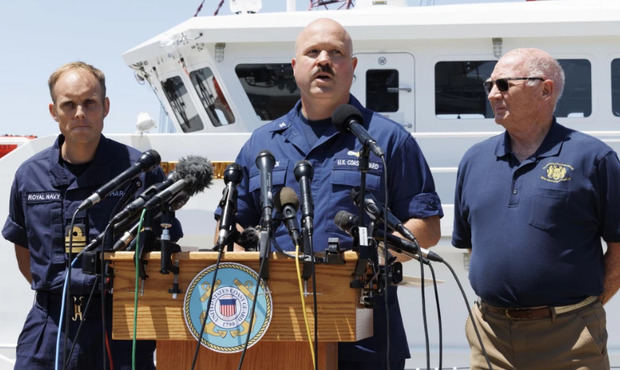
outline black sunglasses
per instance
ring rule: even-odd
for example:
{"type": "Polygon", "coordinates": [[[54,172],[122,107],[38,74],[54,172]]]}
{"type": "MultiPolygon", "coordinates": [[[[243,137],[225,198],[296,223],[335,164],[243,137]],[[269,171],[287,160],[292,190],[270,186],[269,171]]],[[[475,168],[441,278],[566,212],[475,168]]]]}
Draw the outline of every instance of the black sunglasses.
{"type": "Polygon", "coordinates": [[[510,77],[506,78],[502,78],[494,80],[488,80],[483,82],[484,89],[488,95],[495,84],[500,92],[507,92],[510,86],[508,81],[515,80],[538,80],[543,81],[546,79],[539,77],[510,77]]]}

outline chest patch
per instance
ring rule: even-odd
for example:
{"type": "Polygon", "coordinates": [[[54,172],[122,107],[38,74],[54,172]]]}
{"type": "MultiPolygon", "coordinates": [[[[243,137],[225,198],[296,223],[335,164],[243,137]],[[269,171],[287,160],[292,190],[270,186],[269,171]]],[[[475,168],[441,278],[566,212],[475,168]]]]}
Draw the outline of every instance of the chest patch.
{"type": "Polygon", "coordinates": [[[36,192],[28,193],[26,198],[28,204],[48,203],[62,200],[60,192],[50,191],[46,191],[44,192],[36,192]]]}
{"type": "Polygon", "coordinates": [[[571,180],[571,174],[574,169],[571,165],[560,163],[548,163],[542,167],[543,175],[541,175],[541,179],[549,182],[556,183],[567,181],[571,180]]]}

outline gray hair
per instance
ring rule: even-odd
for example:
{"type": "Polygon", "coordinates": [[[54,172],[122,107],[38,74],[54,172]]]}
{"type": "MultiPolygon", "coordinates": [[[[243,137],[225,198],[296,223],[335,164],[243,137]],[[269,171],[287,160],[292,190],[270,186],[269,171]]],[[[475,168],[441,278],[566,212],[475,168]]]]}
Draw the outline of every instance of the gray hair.
{"type": "MultiPolygon", "coordinates": [[[[565,75],[563,69],[556,59],[555,59],[545,51],[534,48],[518,48],[510,51],[504,56],[515,57],[522,61],[522,65],[527,72],[529,77],[543,77],[552,80],[556,89],[555,105],[558,102],[563,92],[565,84],[565,75]]],[[[528,86],[534,85],[538,81],[527,81],[528,86]]]]}
{"type": "MultiPolygon", "coordinates": [[[[556,59],[542,56],[534,54],[525,61],[525,66],[531,76],[541,76],[552,80],[557,90],[556,97],[556,104],[562,95],[565,84],[565,74],[561,66],[556,59]]],[[[527,81],[531,83],[535,81],[527,81]]]]}

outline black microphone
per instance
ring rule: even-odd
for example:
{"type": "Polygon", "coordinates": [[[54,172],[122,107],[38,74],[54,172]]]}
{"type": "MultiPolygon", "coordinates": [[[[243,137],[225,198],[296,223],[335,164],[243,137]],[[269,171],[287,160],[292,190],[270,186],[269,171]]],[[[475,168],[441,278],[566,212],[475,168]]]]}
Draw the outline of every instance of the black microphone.
{"type": "MultiPolygon", "coordinates": [[[[177,180],[189,177],[202,177],[207,176],[211,177],[213,172],[212,168],[206,168],[210,165],[206,159],[192,156],[185,158],[181,158],[174,171],[170,172],[165,180],[159,183],[152,185],[144,191],[134,200],[130,203],[120,212],[113,217],[110,222],[115,224],[123,220],[132,218],[137,213],[144,208],[145,204],[158,193],[174,184],[177,180]],[[205,173],[208,175],[194,175],[197,171],[200,174],[205,173]]],[[[176,206],[178,210],[184,203],[180,206],[176,206]]],[[[207,182],[212,181],[208,178],[207,182]]]]}
{"type": "MultiPolygon", "coordinates": [[[[377,220],[381,222],[385,222],[390,229],[398,232],[406,238],[416,243],[417,245],[417,240],[413,233],[403,225],[403,223],[393,214],[388,209],[386,214],[384,214],[384,205],[375,198],[373,194],[368,193],[365,197],[363,207],[365,211],[373,220],[377,220]]],[[[353,198],[355,203],[359,208],[359,192],[354,189],[350,192],[353,198]]]]}
{"type": "MultiPolygon", "coordinates": [[[[301,197],[302,234],[303,248],[304,254],[307,256],[314,256],[312,236],[313,232],[313,222],[314,208],[311,189],[311,182],[313,178],[313,168],[310,162],[306,160],[301,160],[296,163],[294,170],[295,179],[299,182],[301,197]]],[[[306,280],[310,277],[313,272],[314,267],[312,263],[304,262],[303,278],[306,280]]]]}
{"type": "MultiPolygon", "coordinates": [[[[121,237],[116,241],[112,248],[113,251],[123,250],[127,248],[131,242],[135,239],[138,229],[139,224],[139,220],[135,221],[135,216],[133,219],[135,222],[133,226],[129,230],[125,231],[121,237]]],[[[167,203],[171,211],[175,211],[183,207],[190,198],[188,194],[184,191],[180,191],[167,203]]],[[[123,225],[126,221],[131,219],[129,218],[118,224],[114,224],[114,230],[122,230],[128,228],[125,226],[118,226],[123,225]]],[[[160,217],[160,215],[155,215],[155,218],[160,217]]]]}
{"type": "Polygon", "coordinates": [[[236,243],[242,247],[246,250],[250,251],[254,251],[258,249],[259,238],[259,234],[256,228],[251,227],[247,227],[240,233],[237,238],[236,243]]]}
{"type": "Polygon", "coordinates": [[[255,162],[260,174],[260,196],[262,216],[262,225],[268,229],[271,221],[273,207],[272,184],[272,171],[275,164],[275,157],[267,150],[262,150],[257,156],[255,162]]]}
{"type": "Polygon", "coordinates": [[[139,211],[143,208],[145,203],[158,193],[172,184],[179,179],[179,175],[176,171],[172,171],[164,181],[152,185],[141,193],[138,197],[131,202],[122,210],[113,217],[110,221],[111,224],[116,224],[123,220],[131,218],[139,211]]]}
{"type": "Polygon", "coordinates": [[[296,215],[299,208],[299,200],[294,190],[289,187],[283,187],[276,198],[276,202],[275,203],[277,211],[282,214],[283,219],[295,246],[300,246],[300,230],[296,215]]]}
{"type": "MultiPolygon", "coordinates": [[[[409,256],[417,259],[418,256],[434,261],[443,262],[443,258],[432,251],[420,248],[417,242],[403,239],[391,234],[385,235],[381,229],[374,230],[377,234],[372,237],[378,240],[382,240],[386,239],[389,247],[396,250],[398,252],[403,252],[409,256]]],[[[336,215],[333,222],[342,230],[348,234],[353,236],[359,221],[358,217],[344,210],[340,210],[336,215]]]]}
{"type": "Polygon", "coordinates": [[[226,244],[230,232],[230,228],[235,227],[233,214],[236,212],[237,196],[237,185],[242,181],[243,174],[241,166],[236,163],[229,164],[224,172],[224,179],[225,187],[223,191],[223,195],[219,205],[223,208],[219,226],[219,233],[217,243],[218,247],[226,244]]]}
{"type": "MultiPolygon", "coordinates": [[[[313,227],[313,216],[314,208],[311,190],[311,182],[313,178],[313,168],[309,161],[305,160],[301,160],[296,163],[294,170],[295,179],[299,182],[301,197],[301,205],[302,225],[310,237],[312,235],[313,227]]],[[[309,254],[309,251],[304,251],[304,253],[309,254]]]]}
{"type": "Polygon", "coordinates": [[[381,158],[384,154],[380,147],[363,126],[363,117],[359,110],[350,104],[343,104],[338,106],[332,115],[331,119],[337,130],[343,133],[351,132],[363,145],[369,147],[371,151],[381,158]]]}
{"type": "Polygon", "coordinates": [[[160,156],[156,151],[151,149],[143,153],[139,159],[130,167],[102,186],[80,204],[77,211],[80,211],[90,207],[98,203],[101,199],[106,197],[110,193],[114,191],[128,181],[139,175],[142,172],[148,171],[159,165],[161,160],[160,156]]]}
{"type": "Polygon", "coordinates": [[[213,174],[213,167],[210,161],[203,157],[195,156],[189,156],[179,161],[176,168],[178,173],[183,173],[184,177],[178,180],[155,195],[144,204],[144,207],[147,211],[175,199],[179,192],[184,191],[183,197],[188,196],[192,196],[196,193],[210,186],[213,174]]]}
{"type": "Polygon", "coordinates": [[[113,246],[112,250],[115,251],[121,250],[125,250],[134,239],[136,235],[138,230],[139,222],[136,222],[130,230],[125,231],[121,237],[117,240],[113,246]]]}
{"type": "Polygon", "coordinates": [[[341,210],[336,213],[334,218],[334,222],[341,230],[354,237],[358,237],[357,233],[358,233],[357,229],[359,225],[359,217],[356,216],[345,210],[341,210]]]}

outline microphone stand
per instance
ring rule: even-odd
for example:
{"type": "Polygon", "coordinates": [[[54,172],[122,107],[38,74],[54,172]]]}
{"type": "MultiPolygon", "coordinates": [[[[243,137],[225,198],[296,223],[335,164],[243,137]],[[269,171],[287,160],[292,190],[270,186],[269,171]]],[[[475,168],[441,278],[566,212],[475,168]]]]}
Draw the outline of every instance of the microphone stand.
{"type": "Polygon", "coordinates": [[[363,145],[360,154],[358,170],[360,171],[360,190],[358,195],[359,199],[359,226],[364,225],[365,217],[364,202],[366,191],[366,179],[367,173],[369,169],[369,149],[368,145],[363,145]]]}
{"type": "MultiPolygon", "coordinates": [[[[353,237],[355,238],[353,249],[357,251],[359,255],[354,272],[354,279],[351,283],[351,286],[355,288],[363,288],[364,282],[364,274],[368,261],[371,257],[367,228],[364,226],[366,218],[363,201],[366,193],[366,176],[369,169],[369,148],[367,145],[363,145],[360,153],[359,164],[358,168],[360,172],[360,190],[357,195],[358,199],[357,204],[359,204],[359,220],[357,228],[357,236],[353,237]]],[[[374,224],[370,226],[374,229],[374,224]]]]}
{"type": "Polygon", "coordinates": [[[176,299],[181,290],[179,288],[179,271],[180,273],[178,259],[174,265],[171,258],[173,253],[181,252],[179,245],[170,240],[170,229],[172,226],[172,221],[174,218],[174,212],[167,207],[164,207],[160,221],[162,232],[160,237],[161,245],[161,257],[160,274],[166,274],[173,273],[173,283],[169,291],[172,295],[172,299],[176,299]]]}
{"type": "Polygon", "coordinates": [[[155,237],[154,232],[152,227],[153,221],[153,217],[151,212],[147,212],[144,219],[142,230],[139,230],[139,242],[135,246],[135,253],[137,253],[140,262],[138,266],[139,274],[141,281],[140,294],[143,294],[144,290],[144,283],[148,276],[145,270],[145,264],[148,262],[144,260],[144,255],[146,252],[154,242],[155,237]]]}
{"type": "Polygon", "coordinates": [[[260,250],[259,259],[260,265],[263,266],[264,264],[264,268],[262,271],[262,278],[267,281],[269,277],[269,264],[271,237],[271,225],[269,225],[270,221],[261,225],[261,229],[259,232],[259,252],[260,250]]]}

